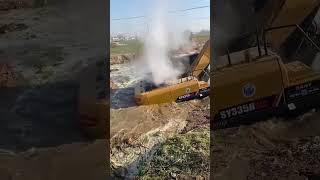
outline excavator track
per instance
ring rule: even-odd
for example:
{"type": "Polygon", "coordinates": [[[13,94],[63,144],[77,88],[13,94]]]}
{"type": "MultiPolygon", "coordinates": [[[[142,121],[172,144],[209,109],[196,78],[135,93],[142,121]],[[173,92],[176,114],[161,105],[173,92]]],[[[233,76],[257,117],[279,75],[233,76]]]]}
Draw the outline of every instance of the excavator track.
{"type": "Polygon", "coordinates": [[[233,127],[235,127],[239,126],[239,121],[230,121],[226,120],[228,121],[223,121],[215,122],[211,123],[211,130],[215,130],[214,131],[216,130],[225,129],[233,127]]]}
{"type": "Polygon", "coordinates": [[[280,118],[286,120],[290,120],[295,119],[309,112],[318,112],[320,107],[320,103],[317,103],[319,100],[319,94],[315,94],[317,95],[308,98],[316,100],[316,103],[308,106],[301,106],[297,109],[294,111],[289,111],[284,104],[275,111],[276,110],[270,111],[268,112],[270,113],[264,113],[264,115],[253,117],[246,119],[245,117],[229,119],[228,120],[216,121],[211,122],[211,130],[215,131],[218,130],[237,127],[241,126],[250,125],[254,124],[259,122],[266,121],[273,118],[280,118]]]}
{"type": "Polygon", "coordinates": [[[272,116],[262,116],[258,118],[253,119],[252,117],[250,120],[244,120],[244,118],[237,119],[237,118],[226,120],[216,122],[212,122],[211,125],[211,130],[217,130],[231,128],[238,127],[244,125],[250,125],[259,122],[264,121],[273,117],[278,117],[276,115],[272,116]]]}

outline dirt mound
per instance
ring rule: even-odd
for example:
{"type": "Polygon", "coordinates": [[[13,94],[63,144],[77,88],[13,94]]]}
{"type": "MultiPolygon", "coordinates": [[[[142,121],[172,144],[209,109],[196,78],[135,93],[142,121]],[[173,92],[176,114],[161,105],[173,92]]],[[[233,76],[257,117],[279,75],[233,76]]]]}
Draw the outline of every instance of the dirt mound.
{"type": "Polygon", "coordinates": [[[274,149],[267,149],[262,153],[257,156],[250,159],[250,163],[255,165],[254,167],[250,167],[251,171],[249,175],[252,179],[258,176],[262,177],[268,175],[268,177],[279,178],[286,178],[293,179],[299,177],[302,179],[302,177],[307,177],[318,176],[319,178],[320,172],[320,136],[314,137],[307,137],[290,141],[285,143],[281,143],[277,145],[274,149]]]}
{"type": "Polygon", "coordinates": [[[0,3],[0,11],[7,11],[13,9],[17,9],[22,8],[31,7],[32,4],[30,2],[28,3],[27,1],[23,0],[1,0],[0,3]]]}
{"type": "Polygon", "coordinates": [[[121,55],[114,55],[110,57],[110,64],[113,65],[118,64],[122,64],[127,63],[134,58],[135,58],[135,55],[133,54],[125,54],[121,55]]]}
{"type": "Polygon", "coordinates": [[[118,88],[117,85],[110,80],[110,89],[117,89],[118,88]]]}
{"type": "Polygon", "coordinates": [[[190,112],[189,113],[186,122],[187,120],[187,123],[185,127],[182,131],[181,133],[186,133],[195,129],[203,127],[205,125],[210,124],[210,100],[211,99],[207,98],[200,102],[199,107],[194,109],[190,112]]]}
{"type": "Polygon", "coordinates": [[[113,166],[113,172],[121,177],[135,176],[138,173],[141,162],[146,162],[151,159],[153,155],[157,150],[160,144],[168,138],[180,133],[185,133],[197,127],[208,125],[209,105],[209,100],[208,99],[190,101],[182,103],[173,103],[157,105],[144,106],[116,109],[111,109],[111,124],[110,122],[111,130],[111,162],[113,166]]]}
{"type": "Polygon", "coordinates": [[[320,152],[319,138],[320,132],[319,119],[320,113],[308,113],[298,118],[287,120],[274,119],[249,126],[219,130],[213,133],[214,140],[211,149],[215,158],[212,165],[211,173],[218,179],[222,179],[226,178],[233,179],[249,179],[270,178],[280,178],[299,179],[319,174],[320,160],[319,162],[320,152]],[[234,175],[231,178],[230,171],[234,175]]]}
{"type": "Polygon", "coordinates": [[[4,34],[9,32],[20,31],[27,29],[29,27],[25,24],[21,23],[11,23],[7,24],[0,24],[0,34],[4,34]]]}
{"type": "Polygon", "coordinates": [[[25,80],[21,74],[14,70],[10,64],[11,63],[1,63],[0,61],[0,88],[13,87],[21,86],[24,84],[25,80]]]}
{"type": "Polygon", "coordinates": [[[179,104],[174,103],[170,104],[134,107],[115,110],[111,109],[110,121],[111,133],[111,163],[113,166],[113,170],[117,175],[122,177],[135,176],[138,171],[139,163],[151,157],[156,149],[157,144],[165,140],[171,134],[181,130],[185,126],[188,112],[193,106],[190,104],[179,104]]]}
{"type": "Polygon", "coordinates": [[[188,113],[193,107],[191,103],[186,103],[180,104],[172,103],[170,104],[157,105],[143,106],[133,107],[122,109],[111,109],[111,137],[115,135],[116,133],[124,130],[127,131],[127,134],[131,134],[131,136],[138,136],[145,133],[150,132],[153,128],[157,128],[165,125],[170,121],[180,121],[178,120],[186,121],[188,113]]]}
{"type": "Polygon", "coordinates": [[[12,180],[10,179],[23,180],[46,179],[48,180],[61,179],[61,180],[68,179],[86,180],[91,179],[107,179],[106,174],[106,140],[101,140],[88,144],[71,144],[58,147],[42,149],[31,149],[25,152],[15,153],[0,150],[0,162],[2,162],[0,166],[0,176],[2,180],[12,180]]]}

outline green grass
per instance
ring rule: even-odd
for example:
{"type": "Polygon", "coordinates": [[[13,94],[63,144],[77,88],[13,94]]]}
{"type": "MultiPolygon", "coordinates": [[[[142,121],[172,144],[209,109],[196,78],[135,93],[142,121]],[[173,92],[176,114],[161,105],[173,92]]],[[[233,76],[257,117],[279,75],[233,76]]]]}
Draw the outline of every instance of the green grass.
{"type": "Polygon", "coordinates": [[[195,132],[189,133],[182,135],[178,135],[170,139],[163,143],[151,161],[147,164],[142,164],[139,173],[139,178],[144,180],[149,179],[170,179],[174,178],[178,176],[187,177],[195,177],[197,176],[208,177],[209,173],[209,164],[210,160],[209,156],[210,140],[209,130],[206,129],[201,132],[195,132]]]}
{"type": "Polygon", "coordinates": [[[54,72],[54,70],[52,66],[48,66],[44,67],[42,70],[41,68],[40,75],[41,79],[44,81],[48,80],[53,74],[54,72]]]}
{"type": "MultiPolygon", "coordinates": [[[[132,54],[138,54],[142,52],[143,50],[143,42],[140,40],[128,40],[124,41],[120,41],[121,44],[127,44],[123,46],[113,47],[111,47],[110,52],[111,52],[111,56],[113,55],[132,54]]],[[[210,32],[208,31],[203,31],[193,35],[193,39],[194,38],[198,41],[205,41],[210,39],[210,32]]]]}
{"type": "Polygon", "coordinates": [[[143,50],[143,42],[142,42],[138,40],[130,40],[126,41],[122,41],[119,43],[123,44],[127,44],[123,46],[113,47],[111,47],[110,52],[111,50],[111,55],[128,54],[137,54],[143,50]]]}
{"type": "Polygon", "coordinates": [[[193,35],[193,39],[194,38],[199,41],[205,41],[210,39],[210,32],[204,31],[205,32],[201,32],[193,35]]]}

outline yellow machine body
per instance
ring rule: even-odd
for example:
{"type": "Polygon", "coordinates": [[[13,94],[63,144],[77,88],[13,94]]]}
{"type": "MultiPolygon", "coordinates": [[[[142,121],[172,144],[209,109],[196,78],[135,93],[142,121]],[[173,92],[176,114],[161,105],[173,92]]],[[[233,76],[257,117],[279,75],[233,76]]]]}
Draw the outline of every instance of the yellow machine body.
{"type": "MultiPolygon", "coordinates": [[[[266,25],[268,26],[266,27],[274,27],[295,24],[300,24],[319,6],[320,2],[319,0],[278,0],[280,1],[269,2],[271,6],[270,7],[274,9],[273,11],[269,9],[265,9],[272,13],[274,13],[270,16],[265,17],[268,18],[270,23],[266,25]],[[275,4],[279,5],[277,6],[279,7],[275,8],[275,4]]],[[[294,32],[295,28],[284,28],[272,32],[271,34],[270,32],[268,39],[273,48],[278,49],[286,40],[289,36],[291,34],[294,32]]]]}
{"type": "Polygon", "coordinates": [[[220,61],[216,65],[211,74],[213,81],[212,90],[214,98],[212,101],[213,105],[212,114],[214,122],[219,122],[218,127],[223,123],[239,120],[240,118],[245,119],[251,114],[258,116],[263,112],[268,111],[275,114],[286,109],[288,105],[293,104],[294,109],[304,108],[305,104],[313,104],[310,102],[320,98],[320,73],[314,72],[311,68],[299,61],[294,61],[284,64],[279,56],[268,49],[268,55],[259,55],[256,47],[249,49],[233,53],[228,56],[223,56],[218,59],[220,61]]]}
{"type": "Polygon", "coordinates": [[[210,63],[210,40],[208,40],[205,44],[201,51],[193,63],[192,62],[191,68],[192,76],[195,77],[199,77],[199,76],[203,71],[210,63]]]}
{"type": "Polygon", "coordinates": [[[179,100],[179,97],[186,98],[190,98],[190,96],[194,96],[202,89],[204,89],[209,88],[209,84],[203,81],[199,81],[195,79],[191,80],[189,80],[165,87],[160,88],[153,90],[137,94],[135,98],[138,105],[145,105],[158,104],[172,102],[179,100]]]}

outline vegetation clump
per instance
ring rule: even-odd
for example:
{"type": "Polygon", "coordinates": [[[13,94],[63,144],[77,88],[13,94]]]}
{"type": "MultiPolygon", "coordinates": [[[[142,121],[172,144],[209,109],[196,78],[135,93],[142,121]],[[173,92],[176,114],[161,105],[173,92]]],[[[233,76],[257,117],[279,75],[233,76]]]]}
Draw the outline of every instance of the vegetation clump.
{"type": "Polygon", "coordinates": [[[173,179],[194,178],[209,179],[209,174],[210,150],[209,152],[210,144],[210,138],[209,129],[202,130],[195,132],[191,132],[184,134],[180,134],[173,137],[165,141],[160,147],[150,162],[142,164],[139,173],[139,179],[173,179]]]}

